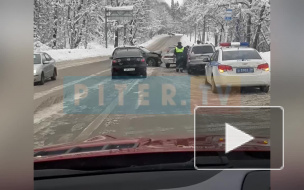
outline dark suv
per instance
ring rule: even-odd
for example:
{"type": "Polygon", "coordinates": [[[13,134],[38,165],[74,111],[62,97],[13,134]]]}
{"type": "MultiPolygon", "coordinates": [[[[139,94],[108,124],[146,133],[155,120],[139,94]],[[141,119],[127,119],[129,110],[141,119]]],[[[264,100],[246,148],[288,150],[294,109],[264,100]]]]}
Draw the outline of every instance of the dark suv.
{"type": "Polygon", "coordinates": [[[115,78],[119,76],[124,76],[135,75],[145,77],[147,76],[147,64],[142,52],[139,48],[131,47],[126,47],[124,48],[119,48],[115,49],[111,58],[109,59],[112,59],[112,78],[115,78]]]}
{"type": "Polygon", "coordinates": [[[188,52],[187,68],[188,74],[192,74],[194,71],[201,72],[205,72],[205,68],[206,62],[202,61],[205,60],[203,59],[208,57],[209,58],[212,56],[215,51],[215,49],[213,45],[209,44],[199,44],[191,47],[188,52]]]}

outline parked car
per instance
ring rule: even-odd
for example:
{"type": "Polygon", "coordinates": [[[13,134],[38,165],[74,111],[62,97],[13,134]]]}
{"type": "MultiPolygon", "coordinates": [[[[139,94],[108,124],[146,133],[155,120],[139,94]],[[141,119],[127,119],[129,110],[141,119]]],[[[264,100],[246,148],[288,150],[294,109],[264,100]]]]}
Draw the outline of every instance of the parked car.
{"type": "Polygon", "coordinates": [[[34,53],[33,55],[34,67],[33,73],[34,75],[34,83],[38,83],[41,85],[43,85],[47,79],[56,80],[58,73],[56,66],[55,67],[56,62],[49,54],[42,52],[38,53],[34,53]]]}
{"type": "Polygon", "coordinates": [[[211,57],[215,51],[215,49],[213,45],[209,44],[199,44],[191,46],[188,52],[187,68],[188,74],[192,74],[194,71],[201,72],[205,72],[205,67],[206,63],[202,61],[204,60],[203,59],[207,57],[211,57]]]}
{"type": "Polygon", "coordinates": [[[166,68],[168,68],[172,65],[176,65],[175,57],[174,56],[174,52],[175,48],[174,47],[172,48],[165,54],[164,53],[163,60],[164,64],[165,62],[166,68]]]}
{"type": "Polygon", "coordinates": [[[132,47],[126,47],[122,48],[116,48],[113,53],[112,57],[109,58],[112,59],[112,78],[115,78],[119,76],[137,75],[138,76],[147,77],[147,64],[141,49],[140,48],[132,47]]]}
{"type": "Polygon", "coordinates": [[[267,93],[270,87],[270,70],[269,65],[261,56],[257,50],[253,48],[248,48],[249,44],[245,42],[239,43],[233,42],[235,43],[222,43],[221,46],[223,47],[216,51],[209,61],[206,66],[206,82],[210,84],[214,93],[218,92],[219,87],[224,86],[251,87],[259,87],[261,91],[267,93]],[[237,46],[239,47],[232,47],[237,46]]]}

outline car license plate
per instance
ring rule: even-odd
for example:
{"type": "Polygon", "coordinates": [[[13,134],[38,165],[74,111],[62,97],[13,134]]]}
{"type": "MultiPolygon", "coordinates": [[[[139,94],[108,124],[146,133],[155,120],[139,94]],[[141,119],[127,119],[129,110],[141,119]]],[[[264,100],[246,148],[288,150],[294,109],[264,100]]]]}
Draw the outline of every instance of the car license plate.
{"type": "Polygon", "coordinates": [[[236,73],[253,73],[254,72],[254,68],[237,68],[236,71],[236,73]]]}
{"type": "Polygon", "coordinates": [[[135,68],[125,68],[124,71],[135,71],[135,68]]]}

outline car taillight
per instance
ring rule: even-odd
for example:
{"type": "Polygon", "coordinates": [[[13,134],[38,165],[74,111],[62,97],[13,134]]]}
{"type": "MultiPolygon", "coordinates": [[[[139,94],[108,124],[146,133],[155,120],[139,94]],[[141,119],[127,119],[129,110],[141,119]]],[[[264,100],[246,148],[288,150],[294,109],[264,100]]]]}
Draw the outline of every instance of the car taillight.
{"type": "Polygon", "coordinates": [[[112,60],[112,64],[116,64],[117,62],[117,60],[112,60]]]}
{"type": "Polygon", "coordinates": [[[141,62],[145,62],[145,59],[143,58],[142,57],[141,62]]]}
{"type": "Polygon", "coordinates": [[[226,72],[227,71],[231,71],[234,69],[230,66],[226,65],[218,65],[218,69],[220,73],[226,72]]]}
{"type": "Polygon", "coordinates": [[[262,64],[258,65],[257,69],[260,70],[269,71],[269,67],[268,63],[264,63],[266,64],[262,64]]]}

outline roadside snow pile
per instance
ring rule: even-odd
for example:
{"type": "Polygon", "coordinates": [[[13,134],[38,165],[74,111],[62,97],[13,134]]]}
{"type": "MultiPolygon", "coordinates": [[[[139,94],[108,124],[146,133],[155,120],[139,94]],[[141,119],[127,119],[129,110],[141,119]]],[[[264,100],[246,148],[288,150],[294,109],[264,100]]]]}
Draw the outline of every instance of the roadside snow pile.
{"type": "Polygon", "coordinates": [[[41,51],[45,51],[53,49],[52,48],[44,44],[39,41],[35,41],[37,42],[34,42],[34,51],[40,52],[41,51]]]}
{"type": "Polygon", "coordinates": [[[188,46],[186,45],[193,46],[191,45],[195,44],[193,37],[190,41],[190,36],[185,35],[181,37],[181,40],[180,40],[183,46],[188,46]]]}
{"type": "Polygon", "coordinates": [[[270,51],[268,52],[260,52],[261,55],[264,60],[270,65],[271,63],[271,52],[270,51]]]}
{"type": "Polygon", "coordinates": [[[167,37],[169,35],[163,34],[159,35],[157,35],[153,37],[153,38],[148,41],[144,43],[139,45],[140,46],[146,47],[149,46],[160,39],[161,38],[167,37]]]}
{"type": "Polygon", "coordinates": [[[93,57],[106,56],[110,56],[112,53],[114,49],[113,47],[106,48],[102,47],[103,48],[89,49],[66,49],[52,50],[44,51],[47,53],[57,61],[62,61],[73,60],[89,58],[93,57]]]}

